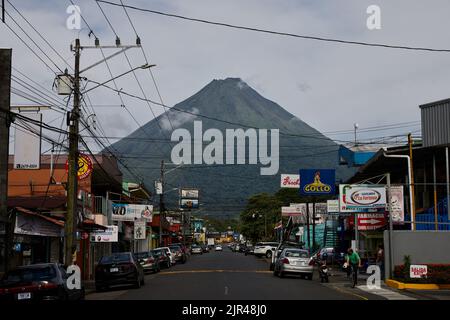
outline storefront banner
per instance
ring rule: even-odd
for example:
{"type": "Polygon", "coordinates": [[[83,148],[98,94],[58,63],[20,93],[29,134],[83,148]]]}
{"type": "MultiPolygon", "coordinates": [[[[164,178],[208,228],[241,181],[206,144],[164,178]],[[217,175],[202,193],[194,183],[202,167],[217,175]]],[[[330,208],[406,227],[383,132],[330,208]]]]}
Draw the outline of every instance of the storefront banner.
{"type": "Polygon", "coordinates": [[[90,241],[93,242],[118,242],[118,226],[107,226],[107,229],[103,231],[97,231],[93,233],[90,233],[90,241]]]}
{"type": "Polygon", "coordinates": [[[391,206],[390,211],[392,218],[393,223],[399,223],[404,222],[404,203],[403,186],[391,186],[390,191],[391,202],[390,203],[391,206]]]}
{"type": "Polygon", "coordinates": [[[139,219],[134,221],[134,239],[137,240],[145,240],[146,238],[146,220],[144,219],[139,219]]]}
{"type": "Polygon", "coordinates": [[[373,212],[381,209],[385,210],[386,206],[386,189],[384,185],[339,185],[339,190],[340,212],[373,212]]]}
{"type": "Polygon", "coordinates": [[[143,218],[150,222],[152,221],[153,209],[153,205],[125,204],[112,203],[112,221],[134,221],[135,219],[139,219],[143,218]]]}

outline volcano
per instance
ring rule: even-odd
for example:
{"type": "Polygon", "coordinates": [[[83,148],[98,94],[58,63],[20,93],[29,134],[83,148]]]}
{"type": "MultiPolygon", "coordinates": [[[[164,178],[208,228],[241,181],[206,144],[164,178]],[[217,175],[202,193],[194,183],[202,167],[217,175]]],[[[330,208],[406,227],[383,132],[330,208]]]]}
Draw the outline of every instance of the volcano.
{"type": "MultiPolygon", "coordinates": [[[[351,174],[352,170],[346,167],[339,166],[338,151],[339,145],[284,109],[274,102],[263,97],[239,78],[228,78],[224,80],[214,80],[195,94],[144,125],[126,137],[114,143],[111,148],[126,166],[141,176],[149,189],[153,190],[153,181],[159,180],[161,159],[165,161],[165,200],[169,209],[176,209],[178,205],[178,193],[176,188],[198,188],[200,192],[200,213],[220,217],[232,217],[239,213],[244,207],[249,196],[263,192],[273,193],[280,189],[280,173],[298,173],[299,168],[336,168],[336,180],[343,180],[351,174]],[[193,161],[186,161],[182,164],[173,160],[172,151],[176,145],[180,149],[180,137],[173,137],[175,131],[181,132],[190,138],[199,134],[193,129],[200,121],[203,132],[213,128],[216,135],[226,137],[228,131],[241,129],[246,132],[253,129],[257,134],[263,130],[279,130],[279,166],[277,174],[261,175],[261,168],[268,167],[264,163],[252,161],[251,141],[247,138],[248,145],[243,157],[239,159],[239,148],[236,144],[232,149],[236,161],[208,162],[195,160],[196,141],[206,148],[215,139],[195,141],[195,139],[182,141],[193,153],[182,155],[193,161]]],[[[127,170],[122,168],[125,182],[137,180],[127,170]]],[[[275,146],[273,140],[267,139],[270,143],[267,148],[269,155],[275,146]]],[[[221,150],[216,149],[212,153],[213,157],[221,150]]]]}

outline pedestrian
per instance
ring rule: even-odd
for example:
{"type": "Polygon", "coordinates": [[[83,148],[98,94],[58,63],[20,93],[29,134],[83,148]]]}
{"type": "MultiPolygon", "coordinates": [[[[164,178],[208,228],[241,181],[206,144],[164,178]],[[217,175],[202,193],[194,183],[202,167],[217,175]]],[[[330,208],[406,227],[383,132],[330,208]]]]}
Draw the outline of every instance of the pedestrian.
{"type": "Polygon", "coordinates": [[[353,276],[352,287],[353,288],[356,286],[357,282],[357,274],[358,270],[361,266],[361,260],[358,254],[351,248],[349,248],[347,252],[348,253],[347,258],[347,262],[346,260],[349,269],[353,276]]]}
{"type": "Polygon", "coordinates": [[[379,268],[380,268],[381,278],[382,279],[384,279],[384,272],[385,268],[384,257],[384,248],[382,244],[381,243],[378,247],[378,249],[376,257],[376,263],[379,268]]]}

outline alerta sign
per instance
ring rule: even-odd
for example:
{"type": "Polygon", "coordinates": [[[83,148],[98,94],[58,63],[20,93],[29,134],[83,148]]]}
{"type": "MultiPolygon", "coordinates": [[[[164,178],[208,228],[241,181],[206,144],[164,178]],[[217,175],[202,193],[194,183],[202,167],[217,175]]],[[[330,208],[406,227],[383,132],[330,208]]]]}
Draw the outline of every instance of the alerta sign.
{"type": "Polygon", "coordinates": [[[335,169],[300,169],[300,195],[309,195],[313,196],[318,195],[331,195],[335,193],[335,169]]]}

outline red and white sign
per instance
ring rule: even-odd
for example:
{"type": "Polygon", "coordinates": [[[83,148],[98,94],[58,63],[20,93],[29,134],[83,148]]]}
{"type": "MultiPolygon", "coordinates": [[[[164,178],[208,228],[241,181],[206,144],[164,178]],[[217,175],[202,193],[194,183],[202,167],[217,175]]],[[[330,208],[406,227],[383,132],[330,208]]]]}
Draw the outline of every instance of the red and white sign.
{"type": "Polygon", "coordinates": [[[298,174],[281,174],[281,188],[292,188],[299,189],[300,183],[300,175],[298,174]]]}
{"type": "Polygon", "coordinates": [[[380,228],[386,225],[386,218],[384,214],[385,213],[364,213],[360,214],[357,214],[358,224],[358,230],[364,231],[367,230],[375,230],[380,228]]]}
{"type": "Polygon", "coordinates": [[[426,278],[427,276],[427,265],[410,265],[410,278],[426,278]]]}

